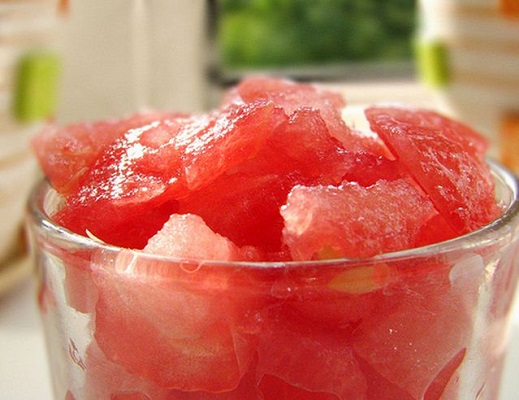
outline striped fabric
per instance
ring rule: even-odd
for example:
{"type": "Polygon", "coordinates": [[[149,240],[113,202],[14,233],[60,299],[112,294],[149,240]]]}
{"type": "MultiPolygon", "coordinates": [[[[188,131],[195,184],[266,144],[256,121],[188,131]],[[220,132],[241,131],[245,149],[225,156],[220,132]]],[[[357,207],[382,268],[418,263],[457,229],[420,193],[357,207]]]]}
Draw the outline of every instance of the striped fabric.
{"type": "Polygon", "coordinates": [[[440,106],[444,111],[474,126],[491,139],[495,155],[519,173],[519,116],[519,0],[419,0],[420,26],[417,39],[417,57],[419,69],[423,82],[437,92],[440,106]]]}

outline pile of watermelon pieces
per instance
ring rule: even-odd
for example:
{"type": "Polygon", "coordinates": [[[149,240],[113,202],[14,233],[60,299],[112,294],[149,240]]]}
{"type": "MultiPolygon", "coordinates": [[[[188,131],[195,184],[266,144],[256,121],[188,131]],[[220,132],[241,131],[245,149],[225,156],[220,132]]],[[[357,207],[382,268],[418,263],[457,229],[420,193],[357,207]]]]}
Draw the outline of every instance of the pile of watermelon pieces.
{"type": "MultiPolygon", "coordinates": [[[[219,109],[194,115],[159,112],[140,113],[124,119],[47,128],[34,140],[34,149],[51,184],[64,199],[64,206],[52,216],[58,223],[75,232],[123,248],[114,254],[58,254],[65,270],[64,289],[68,307],[91,318],[85,354],[74,357],[72,368],[80,368],[84,378],[82,388],[68,388],[67,399],[176,400],[396,400],[459,398],[460,368],[470,349],[482,257],[464,260],[463,274],[450,274],[456,261],[418,260],[414,266],[378,262],[370,256],[435,243],[474,231],[495,219],[500,214],[489,169],[484,159],[487,142],[470,128],[432,111],[398,106],[371,106],[364,111],[371,128],[367,133],[345,123],[342,115],[346,103],[340,95],[318,86],[269,77],[250,77],[228,91],[219,109]],[[365,258],[353,267],[340,261],[317,265],[284,261],[338,259],[365,258]],[[187,262],[181,260],[246,261],[276,261],[271,269],[262,264],[187,262]],[[141,251],[175,258],[138,257],[141,251]]],[[[42,296],[52,314],[52,285],[43,286],[42,296]]],[[[77,338],[67,339],[72,349],[77,338]]]]}
{"type": "Polygon", "coordinates": [[[223,261],[280,261],[369,256],[435,243],[476,230],[496,218],[500,211],[495,199],[493,181],[484,157],[487,146],[485,139],[466,126],[432,111],[398,106],[373,106],[364,110],[372,132],[363,132],[346,124],[342,117],[345,101],[339,94],[315,85],[262,76],[246,79],[227,92],[219,108],[206,113],[188,115],[163,112],[145,112],[124,119],[46,128],[34,141],[33,146],[45,174],[53,186],[66,200],[65,206],[53,216],[58,223],[81,235],[89,235],[109,244],[181,258],[215,259],[223,261]]]}

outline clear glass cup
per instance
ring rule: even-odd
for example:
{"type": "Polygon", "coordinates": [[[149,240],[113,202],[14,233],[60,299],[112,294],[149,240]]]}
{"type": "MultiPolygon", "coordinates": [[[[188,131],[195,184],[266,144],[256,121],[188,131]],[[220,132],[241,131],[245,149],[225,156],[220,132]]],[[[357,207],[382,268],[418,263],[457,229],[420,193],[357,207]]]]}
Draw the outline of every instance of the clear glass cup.
{"type": "Polygon", "coordinates": [[[31,246],[37,269],[38,297],[47,342],[55,399],[199,399],[274,400],[292,399],[332,400],[393,399],[497,399],[501,372],[506,351],[511,307],[519,276],[518,239],[519,217],[518,183],[515,177],[502,167],[492,164],[496,185],[496,194],[506,211],[499,219],[479,230],[459,238],[426,247],[382,255],[368,259],[348,259],[295,263],[218,263],[163,258],[111,246],[72,233],[54,223],[49,216],[60,204],[61,198],[44,181],[35,188],[29,204],[28,225],[31,246]]]}

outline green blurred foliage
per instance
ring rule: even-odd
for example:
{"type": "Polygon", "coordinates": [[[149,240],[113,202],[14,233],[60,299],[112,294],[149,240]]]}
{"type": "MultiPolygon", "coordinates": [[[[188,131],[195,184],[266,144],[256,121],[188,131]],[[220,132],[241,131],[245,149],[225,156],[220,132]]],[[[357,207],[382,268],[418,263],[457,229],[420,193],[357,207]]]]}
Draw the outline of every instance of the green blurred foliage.
{"type": "Polygon", "coordinates": [[[416,26],[416,9],[415,0],[220,0],[217,36],[217,43],[224,65],[231,67],[271,67],[309,65],[350,61],[368,61],[409,60],[412,56],[411,40],[416,26]]]}

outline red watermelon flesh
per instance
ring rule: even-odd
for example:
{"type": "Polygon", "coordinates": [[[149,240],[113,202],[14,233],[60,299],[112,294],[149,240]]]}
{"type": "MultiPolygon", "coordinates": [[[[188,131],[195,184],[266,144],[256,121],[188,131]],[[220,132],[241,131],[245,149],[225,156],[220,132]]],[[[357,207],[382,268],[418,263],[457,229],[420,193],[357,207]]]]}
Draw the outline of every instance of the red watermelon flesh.
{"type": "Polygon", "coordinates": [[[84,365],[86,375],[84,383],[78,392],[78,398],[91,399],[132,400],[234,400],[255,399],[259,396],[255,386],[254,380],[250,373],[243,378],[238,387],[230,391],[215,393],[198,391],[188,392],[159,387],[145,378],[130,374],[124,367],[107,359],[96,343],[92,342],[87,350],[84,365]]]}
{"type": "Polygon", "coordinates": [[[463,234],[481,227],[496,218],[500,214],[496,203],[492,178],[488,168],[482,158],[481,153],[483,146],[482,139],[475,139],[477,135],[463,126],[458,129],[458,125],[445,118],[426,111],[406,108],[388,107],[371,107],[366,110],[366,115],[374,131],[380,135],[390,149],[429,196],[437,209],[458,234],[463,234]]]}
{"type": "Polygon", "coordinates": [[[180,259],[191,260],[209,260],[232,261],[247,260],[252,261],[257,258],[256,253],[253,248],[248,248],[240,249],[236,245],[226,238],[214,232],[208,227],[200,216],[192,214],[172,214],[169,219],[158,233],[151,237],[144,249],[148,253],[180,259]]]}
{"type": "Polygon", "coordinates": [[[342,109],[345,105],[345,99],[338,93],[316,85],[299,83],[288,79],[270,77],[268,76],[251,76],[246,79],[242,80],[238,85],[227,92],[224,97],[223,104],[242,101],[248,102],[260,99],[266,99],[284,104],[289,115],[300,107],[313,107],[317,109],[330,107],[337,110],[342,109]]]}
{"type": "Polygon", "coordinates": [[[287,204],[283,206],[281,213],[285,221],[285,227],[283,233],[284,241],[289,247],[294,260],[301,260],[348,257],[368,257],[383,253],[414,247],[416,236],[422,225],[435,213],[430,201],[405,179],[391,181],[379,181],[375,184],[366,188],[354,183],[347,183],[337,187],[329,186],[319,186],[311,187],[295,186],[288,197],[287,204]]]}
{"type": "MultiPolygon", "coordinates": [[[[362,138],[351,131],[342,118],[341,111],[345,104],[343,97],[337,93],[316,85],[297,83],[289,80],[272,78],[263,76],[249,78],[243,81],[224,98],[223,104],[245,102],[251,102],[259,100],[266,100],[271,101],[275,104],[282,107],[289,116],[294,112],[302,108],[311,108],[319,112],[326,123],[331,135],[338,140],[346,147],[355,151],[362,150],[357,146],[362,138]]],[[[365,144],[372,142],[366,139],[365,144]]]]}
{"type": "Polygon", "coordinates": [[[436,212],[431,218],[424,223],[417,234],[415,243],[416,247],[425,246],[430,244],[437,243],[454,238],[458,235],[444,217],[444,216],[436,212]]]}
{"type": "Polygon", "coordinates": [[[176,114],[152,112],[138,114],[122,119],[72,124],[62,128],[52,125],[47,126],[42,132],[33,139],[32,147],[43,171],[56,190],[63,194],[73,193],[78,187],[81,177],[90,169],[92,164],[97,158],[109,145],[132,129],[140,127],[152,122],[166,118],[170,118],[176,114]]]}
{"type": "Polygon", "coordinates": [[[395,122],[402,126],[406,126],[418,128],[435,129],[443,131],[445,136],[455,138],[463,144],[464,149],[483,160],[486,151],[488,150],[489,144],[485,137],[481,135],[468,126],[464,124],[432,110],[424,109],[412,109],[408,107],[371,107],[375,109],[380,109],[391,110],[391,116],[395,122]]]}
{"type": "Polygon", "coordinates": [[[84,366],[86,373],[84,383],[80,389],[81,394],[78,398],[94,399],[145,400],[153,399],[160,400],[168,399],[165,395],[165,390],[156,387],[149,381],[144,378],[132,375],[125,370],[124,367],[107,359],[103,352],[100,350],[94,340],[87,348],[84,366]]]}
{"type": "Polygon", "coordinates": [[[356,160],[355,155],[345,150],[336,139],[330,136],[329,131],[321,116],[314,110],[305,108],[294,112],[290,119],[276,129],[256,155],[222,174],[209,186],[194,192],[180,201],[179,212],[199,214],[213,230],[227,237],[239,246],[252,245],[267,253],[278,252],[281,248],[281,234],[283,223],[279,210],[291,188],[297,184],[338,184],[346,172],[353,167],[356,160]]]}
{"type": "Polygon", "coordinates": [[[458,370],[465,358],[467,350],[466,348],[462,348],[459,352],[455,354],[435,377],[432,383],[428,387],[424,397],[425,400],[432,400],[441,399],[442,397],[449,398],[459,395],[459,381],[458,370]]]}
{"type": "Polygon", "coordinates": [[[240,382],[239,386],[232,390],[216,393],[201,391],[188,392],[175,390],[170,390],[170,397],[167,397],[167,400],[175,399],[176,400],[233,400],[256,399],[261,399],[259,392],[256,386],[255,376],[250,372],[244,376],[240,382]]]}
{"type": "Polygon", "coordinates": [[[297,386],[291,385],[281,379],[271,375],[265,375],[261,380],[259,387],[259,391],[261,392],[261,399],[266,400],[291,400],[295,399],[302,400],[340,400],[337,396],[333,394],[310,391],[305,390],[297,386]]]}
{"type": "Polygon", "coordinates": [[[187,391],[204,391],[213,392],[230,391],[237,387],[252,361],[254,348],[248,334],[239,330],[239,322],[243,317],[244,310],[252,310],[257,302],[250,299],[244,291],[234,289],[239,287],[232,274],[219,273],[222,267],[214,269],[200,265],[177,265],[152,259],[134,259],[132,253],[122,253],[111,266],[107,260],[99,260],[101,267],[93,269],[94,280],[100,292],[95,315],[95,340],[108,359],[122,366],[131,374],[148,380],[159,387],[187,391]]]}
{"type": "Polygon", "coordinates": [[[56,221],[70,230],[83,235],[91,235],[104,242],[118,246],[137,249],[145,246],[150,237],[156,233],[164,224],[171,214],[178,211],[178,203],[174,201],[162,203],[151,201],[146,203],[128,204],[123,207],[114,205],[108,200],[99,200],[91,205],[74,203],[69,204],[53,216],[56,221]]]}
{"type": "Polygon", "coordinates": [[[371,262],[357,265],[346,266],[339,263],[336,267],[318,268],[302,268],[292,269],[290,274],[273,283],[273,293],[289,293],[284,304],[287,315],[298,315],[309,323],[321,327],[328,332],[339,332],[344,338],[350,337],[360,322],[380,313],[384,313],[384,309],[392,307],[394,303],[393,298],[385,293],[386,288],[390,285],[393,280],[398,279],[398,272],[384,263],[371,262]]]}
{"type": "Polygon", "coordinates": [[[57,221],[81,235],[88,231],[101,240],[121,247],[142,248],[150,237],[163,225],[170,215],[178,210],[177,199],[187,194],[190,189],[209,184],[227,169],[242,160],[252,157],[270,134],[286,117],[282,111],[265,102],[230,107],[226,111],[211,114],[203,118],[181,118],[159,121],[130,131],[110,145],[97,160],[82,180],[82,187],[75,193],[67,198],[67,205],[56,217],[57,221]]]}
{"type": "Polygon", "coordinates": [[[187,186],[192,191],[210,184],[219,175],[248,159],[253,158],[265,144],[266,140],[276,132],[279,126],[286,121],[286,114],[272,102],[259,101],[238,105],[232,104],[225,108],[214,112],[203,118],[194,119],[193,122],[183,127],[176,139],[176,145],[182,152],[183,172],[187,186]]]}
{"type": "MultiPolygon", "coordinates": [[[[232,391],[242,382],[252,360],[254,348],[247,316],[265,305],[266,298],[258,281],[253,281],[247,268],[237,269],[193,263],[182,263],[182,258],[217,259],[228,261],[250,259],[255,253],[248,248],[240,249],[225,238],[211,231],[198,215],[172,215],[161,230],[151,238],[144,249],[145,253],[180,259],[178,264],[172,264],[169,258],[145,258],[142,253],[131,251],[123,252],[112,262],[109,256],[98,255],[93,271],[94,281],[100,290],[95,315],[95,337],[99,346],[109,360],[122,365],[130,373],[150,381],[162,388],[186,391],[204,391],[211,392],[232,391]]],[[[238,389],[238,394],[251,387],[238,389]]]]}
{"type": "MultiPolygon", "coordinates": [[[[355,398],[364,400],[366,391],[366,382],[364,376],[360,370],[346,339],[332,333],[327,333],[319,328],[315,329],[303,321],[289,320],[289,315],[280,315],[278,319],[271,315],[272,325],[266,327],[259,338],[257,374],[258,378],[269,380],[273,377],[285,382],[279,387],[292,386],[292,391],[296,393],[300,392],[303,398],[309,398],[310,393],[317,393],[316,398],[334,399],[343,400],[355,398]]],[[[269,313],[275,314],[271,309],[269,313]]]]}
{"type": "MultiPolygon", "coordinates": [[[[89,382],[94,393],[121,399],[312,399],[316,400],[437,398],[454,389],[457,371],[464,359],[469,335],[471,305],[449,279],[449,265],[421,265],[420,271],[410,271],[407,265],[366,264],[359,267],[307,271],[301,266],[292,274],[288,268],[262,268],[215,264],[207,261],[304,260],[343,257],[365,257],[436,242],[482,225],[497,214],[489,172],[482,160],[486,144],[467,128],[431,112],[394,108],[371,108],[366,111],[373,129],[384,140],[361,135],[346,126],[339,115],[344,103],[340,96],[313,86],[266,78],[251,78],[233,90],[220,110],[194,116],[171,115],[132,124],[70,164],[65,161],[79,153],[80,144],[71,151],[62,144],[59,132],[45,143],[65,155],[52,161],[58,187],[68,202],[55,219],[79,234],[91,233],[102,241],[155,254],[147,257],[126,249],[117,256],[98,254],[87,269],[82,266],[67,276],[68,298],[72,306],[95,317],[94,346],[98,346],[89,368],[100,367],[89,382]],[[97,293],[95,309],[79,300],[88,291],[97,293]],[[77,183],[66,186],[63,176],[75,176],[77,183]],[[88,286],[75,288],[91,272],[88,286]],[[457,210],[479,208],[461,215],[457,210]],[[431,169],[421,169],[424,161],[432,165],[431,169]],[[176,258],[175,264],[161,256],[176,258]],[[113,380],[101,375],[114,373],[113,380]]],[[[88,130],[83,142],[95,147],[94,133],[88,130]]]]}
{"type": "Polygon", "coordinates": [[[465,300],[472,295],[466,293],[467,289],[473,291],[478,288],[472,283],[456,288],[449,279],[449,266],[439,266],[423,269],[419,261],[415,266],[410,266],[406,271],[402,269],[400,280],[395,282],[385,290],[394,298],[393,306],[363,321],[354,332],[353,347],[354,353],[368,364],[377,374],[409,394],[414,398],[424,398],[425,394],[441,393],[455,374],[465,349],[469,346],[473,321],[471,316],[472,308],[466,308],[465,300]]]}
{"type": "Polygon", "coordinates": [[[66,300],[68,305],[77,311],[85,314],[94,312],[98,297],[98,293],[97,286],[94,284],[91,273],[90,264],[91,261],[87,255],[88,254],[80,255],[69,254],[68,256],[62,256],[65,275],[63,284],[64,284],[66,300]]]}
{"type": "Polygon", "coordinates": [[[282,226],[282,220],[271,205],[282,202],[287,189],[279,185],[279,175],[266,176],[259,179],[255,175],[236,174],[234,175],[223,175],[207,190],[193,193],[181,202],[179,212],[200,215],[212,230],[221,234],[240,247],[251,246],[256,247],[261,255],[261,259],[265,259],[267,253],[274,253],[280,251],[281,242],[280,237],[282,226]],[[236,225],[236,221],[241,221],[240,225],[236,225]]]}
{"type": "Polygon", "coordinates": [[[67,205],[54,216],[59,222],[72,231],[84,235],[87,231],[104,242],[130,248],[143,247],[150,236],[156,232],[165,222],[171,213],[177,209],[177,203],[162,200],[161,196],[169,186],[171,181],[175,181],[181,162],[178,152],[167,145],[180,128],[180,119],[158,121],[129,130],[108,146],[104,150],[81,180],[82,186],[74,193],[67,196],[67,205]]]}
{"type": "Polygon", "coordinates": [[[410,394],[395,384],[389,381],[382,376],[368,363],[360,357],[359,357],[354,353],[356,359],[359,365],[359,367],[366,379],[368,384],[367,389],[366,400],[416,400],[410,394]]]}
{"type": "Polygon", "coordinates": [[[405,171],[398,161],[389,159],[381,155],[364,151],[361,151],[354,154],[354,160],[351,167],[342,178],[346,181],[359,183],[361,186],[368,187],[380,180],[391,181],[405,177],[405,171]]]}

